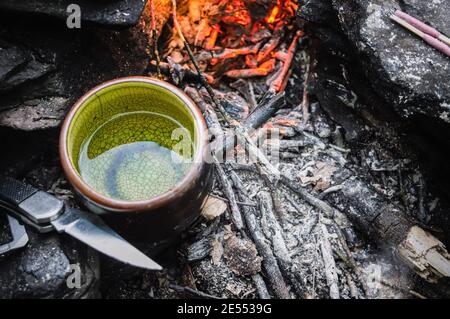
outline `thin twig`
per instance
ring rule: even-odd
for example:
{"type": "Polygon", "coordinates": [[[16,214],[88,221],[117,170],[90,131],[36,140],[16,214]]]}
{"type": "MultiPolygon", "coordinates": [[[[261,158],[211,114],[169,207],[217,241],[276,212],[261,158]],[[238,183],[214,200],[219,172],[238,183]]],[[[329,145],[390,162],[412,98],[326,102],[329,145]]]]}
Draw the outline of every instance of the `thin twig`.
{"type": "MultiPolygon", "coordinates": [[[[247,206],[256,207],[257,205],[255,203],[247,202],[236,201],[236,202],[238,205],[247,206]]],[[[209,194],[209,196],[214,197],[221,200],[228,202],[230,201],[226,198],[213,194],[209,194]]]]}
{"type": "Polygon", "coordinates": [[[260,274],[254,274],[252,277],[254,283],[260,299],[271,299],[271,298],[266,285],[263,278],[260,274]]]}
{"type": "Polygon", "coordinates": [[[338,286],[339,281],[338,276],[336,270],[336,264],[333,255],[333,251],[329,239],[329,235],[325,225],[322,223],[322,236],[320,246],[323,260],[324,264],[324,270],[330,291],[330,299],[339,299],[340,295],[339,290],[339,284],[338,286]]]}
{"type": "Polygon", "coordinates": [[[154,53],[156,60],[156,64],[157,76],[158,78],[162,78],[161,74],[160,63],[160,57],[158,47],[158,40],[156,30],[156,22],[155,15],[154,0],[150,0],[151,21],[151,35],[154,49],[154,53]]]}
{"type": "MultiPolygon", "coordinates": [[[[263,257],[263,262],[262,260],[266,275],[273,289],[275,294],[278,298],[287,299],[291,298],[288,286],[285,282],[274,253],[263,232],[259,221],[256,217],[256,209],[249,207],[243,207],[243,215],[250,234],[257,249],[259,254],[263,257]]],[[[248,196],[239,178],[236,174],[232,174],[231,177],[235,185],[242,200],[248,197],[248,196]]]]}
{"type": "Polygon", "coordinates": [[[230,182],[226,175],[226,174],[218,160],[214,156],[214,162],[217,173],[217,175],[222,186],[222,189],[226,195],[228,199],[231,212],[231,216],[234,224],[239,231],[242,231],[244,227],[242,216],[240,209],[237,203],[237,200],[230,182]]]}
{"type": "Polygon", "coordinates": [[[308,91],[311,73],[311,58],[308,64],[307,62],[304,84],[303,93],[303,98],[301,106],[302,106],[303,118],[303,124],[307,124],[309,120],[310,115],[309,110],[310,104],[309,99],[309,95],[308,91]]]}
{"type": "Polygon", "coordinates": [[[305,297],[305,291],[302,279],[300,277],[300,272],[297,266],[292,259],[283,236],[283,231],[281,226],[277,220],[274,213],[274,208],[271,204],[271,196],[266,192],[260,192],[258,197],[261,215],[261,219],[265,220],[270,230],[271,235],[269,239],[272,243],[274,254],[285,276],[289,281],[292,286],[299,297],[305,297]]]}

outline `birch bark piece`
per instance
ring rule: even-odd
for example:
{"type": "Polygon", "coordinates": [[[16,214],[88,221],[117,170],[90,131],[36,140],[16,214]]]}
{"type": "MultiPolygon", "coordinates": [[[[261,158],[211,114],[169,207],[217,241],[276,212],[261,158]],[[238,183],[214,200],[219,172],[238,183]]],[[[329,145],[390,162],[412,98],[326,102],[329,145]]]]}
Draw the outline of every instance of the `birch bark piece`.
{"type": "Polygon", "coordinates": [[[432,235],[417,226],[413,226],[409,231],[405,239],[398,247],[397,254],[404,262],[414,269],[416,273],[426,280],[433,283],[437,282],[441,278],[446,277],[450,277],[450,255],[447,251],[443,243],[441,242],[432,235]]]}

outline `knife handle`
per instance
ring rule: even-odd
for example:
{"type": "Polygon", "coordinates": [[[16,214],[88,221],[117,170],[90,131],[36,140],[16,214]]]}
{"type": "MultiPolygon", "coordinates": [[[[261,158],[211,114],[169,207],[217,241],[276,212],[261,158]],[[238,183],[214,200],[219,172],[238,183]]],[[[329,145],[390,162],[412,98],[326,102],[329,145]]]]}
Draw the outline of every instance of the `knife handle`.
{"type": "Polygon", "coordinates": [[[32,186],[9,177],[0,177],[0,205],[8,209],[28,224],[39,227],[49,223],[54,220],[62,214],[64,210],[64,202],[45,192],[40,191],[32,186]]]}
{"type": "Polygon", "coordinates": [[[38,190],[30,185],[24,184],[14,179],[7,177],[2,177],[0,180],[0,200],[1,200],[11,205],[18,205],[31,196],[38,192],[38,190]]]}

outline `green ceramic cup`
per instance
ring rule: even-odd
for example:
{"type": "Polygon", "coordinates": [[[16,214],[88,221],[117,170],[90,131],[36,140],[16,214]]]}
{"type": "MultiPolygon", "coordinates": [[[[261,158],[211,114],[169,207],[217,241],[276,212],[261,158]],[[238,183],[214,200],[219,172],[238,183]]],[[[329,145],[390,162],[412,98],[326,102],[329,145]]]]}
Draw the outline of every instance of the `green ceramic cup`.
{"type": "Polygon", "coordinates": [[[204,118],[195,103],[179,89],[163,81],[145,77],[126,77],[107,82],[98,86],[83,96],[72,108],[65,119],[60,136],[60,154],[63,170],[84,205],[94,213],[101,214],[123,235],[139,239],[157,241],[169,239],[173,234],[186,228],[198,215],[211,184],[212,166],[205,161],[207,149],[207,130],[204,118]],[[166,151],[185,160],[175,169],[166,151]],[[185,147],[177,149],[180,144],[180,134],[172,134],[177,130],[183,133],[184,142],[189,141],[188,152],[185,147]],[[163,150],[165,152],[155,152],[156,148],[163,150]]]}

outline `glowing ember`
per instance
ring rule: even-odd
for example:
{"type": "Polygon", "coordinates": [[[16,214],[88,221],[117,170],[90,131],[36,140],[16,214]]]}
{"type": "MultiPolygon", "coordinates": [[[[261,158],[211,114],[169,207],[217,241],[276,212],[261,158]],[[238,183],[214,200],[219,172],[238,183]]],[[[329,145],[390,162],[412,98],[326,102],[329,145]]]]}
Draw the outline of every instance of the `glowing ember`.
{"type": "MultiPolygon", "coordinates": [[[[178,8],[178,20],[187,42],[194,45],[194,53],[199,62],[202,69],[208,77],[208,81],[220,84],[219,79],[242,79],[251,78],[262,79],[269,90],[282,91],[286,85],[293,56],[296,49],[296,42],[301,35],[295,31],[294,19],[297,5],[293,0],[188,0],[184,7],[178,8]]],[[[188,61],[184,48],[175,35],[163,56],[170,56],[171,61],[188,61]]]]}
{"type": "Polygon", "coordinates": [[[267,18],[267,22],[271,24],[275,22],[279,12],[279,8],[280,7],[276,6],[272,9],[270,16],[267,18]]]}
{"type": "Polygon", "coordinates": [[[222,22],[232,24],[238,24],[244,26],[248,26],[251,22],[251,18],[249,13],[245,5],[244,1],[235,0],[230,2],[230,1],[225,0],[221,2],[225,4],[225,15],[222,20],[222,22]]]}
{"type": "Polygon", "coordinates": [[[217,24],[213,26],[212,29],[209,39],[206,44],[205,47],[206,50],[210,50],[214,49],[217,39],[218,36],[220,32],[220,25],[217,24]]]}

